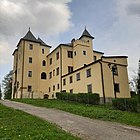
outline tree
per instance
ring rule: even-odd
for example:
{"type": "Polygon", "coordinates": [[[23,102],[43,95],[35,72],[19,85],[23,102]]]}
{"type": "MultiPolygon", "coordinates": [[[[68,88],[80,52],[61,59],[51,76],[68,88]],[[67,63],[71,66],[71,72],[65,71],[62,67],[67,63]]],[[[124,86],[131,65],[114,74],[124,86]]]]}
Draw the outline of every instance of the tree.
{"type": "Polygon", "coordinates": [[[138,73],[137,84],[138,94],[140,94],[140,60],[139,58],[138,69],[138,73]]]}
{"type": "Polygon", "coordinates": [[[2,82],[3,92],[5,100],[6,99],[11,99],[12,91],[12,73],[14,72],[10,71],[4,78],[4,80],[2,82]]]}
{"type": "Polygon", "coordinates": [[[133,72],[135,73],[135,76],[133,76],[132,81],[131,79],[129,83],[130,89],[130,90],[137,93],[138,94],[140,94],[140,59],[138,63],[138,68],[137,72],[133,72]]]}
{"type": "Polygon", "coordinates": [[[0,99],[1,101],[2,95],[1,85],[1,83],[0,86],[0,99]]]}

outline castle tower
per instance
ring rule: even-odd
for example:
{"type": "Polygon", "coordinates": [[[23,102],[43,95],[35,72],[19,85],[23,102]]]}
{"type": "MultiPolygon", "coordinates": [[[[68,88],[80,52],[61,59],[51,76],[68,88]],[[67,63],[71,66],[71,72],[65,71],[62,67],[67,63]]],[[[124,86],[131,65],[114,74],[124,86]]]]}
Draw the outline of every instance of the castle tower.
{"type": "Polygon", "coordinates": [[[46,66],[47,68],[46,59],[46,54],[47,56],[50,52],[50,50],[51,46],[48,45],[43,42],[40,38],[36,39],[35,37],[29,29],[29,30],[26,35],[22,38],[20,40],[17,46],[17,48],[14,52],[13,54],[14,58],[14,69],[13,80],[14,78],[13,85],[12,98],[30,98],[34,96],[41,97],[39,96],[43,96],[35,93],[44,93],[46,89],[42,88],[42,84],[47,84],[46,75],[46,66]]]}

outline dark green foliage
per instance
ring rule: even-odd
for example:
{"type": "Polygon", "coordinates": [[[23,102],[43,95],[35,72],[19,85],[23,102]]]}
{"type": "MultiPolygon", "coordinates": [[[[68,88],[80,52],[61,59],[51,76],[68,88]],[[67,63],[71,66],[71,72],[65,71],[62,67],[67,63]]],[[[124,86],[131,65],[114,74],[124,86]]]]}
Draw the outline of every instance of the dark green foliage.
{"type": "Polygon", "coordinates": [[[76,94],[66,93],[61,92],[63,93],[56,93],[56,95],[57,99],[66,100],[75,101],[76,102],[88,104],[98,105],[100,101],[100,99],[99,94],[95,93],[94,94],[92,93],[80,93],[76,94]]]}
{"type": "Polygon", "coordinates": [[[1,86],[0,84],[0,101],[2,96],[1,86]]]}
{"type": "Polygon", "coordinates": [[[131,97],[135,97],[136,96],[136,92],[132,91],[130,91],[130,93],[131,97]]]}
{"type": "Polygon", "coordinates": [[[122,110],[123,111],[138,112],[138,106],[139,106],[137,98],[116,98],[118,99],[113,99],[112,102],[113,107],[116,109],[122,110]]]}
{"type": "Polygon", "coordinates": [[[10,71],[4,78],[4,80],[2,82],[2,86],[4,90],[3,92],[5,100],[6,99],[11,99],[12,91],[12,71],[10,71]]]}
{"type": "Polygon", "coordinates": [[[140,92],[139,94],[138,92],[137,97],[137,98],[140,106],[140,92]]]}

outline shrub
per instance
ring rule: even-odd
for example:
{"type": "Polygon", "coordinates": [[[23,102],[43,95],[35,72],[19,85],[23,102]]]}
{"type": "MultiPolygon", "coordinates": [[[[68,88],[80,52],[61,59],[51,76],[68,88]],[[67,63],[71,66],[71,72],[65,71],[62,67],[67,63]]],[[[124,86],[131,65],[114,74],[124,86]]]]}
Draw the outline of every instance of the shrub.
{"type": "Polygon", "coordinates": [[[136,96],[136,92],[132,91],[130,91],[130,93],[131,97],[135,97],[136,96]]]}
{"type": "Polygon", "coordinates": [[[99,94],[95,93],[94,94],[92,93],[80,93],[76,94],[66,93],[56,93],[56,95],[57,99],[64,100],[68,100],[77,102],[81,103],[90,104],[94,104],[95,105],[99,104],[100,100],[99,94]]]}
{"type": "Polygon", "coordinates": [[[116,98],[118,99],[113,99],[112,102],[113,107],[120,110],[125,111],[138,112],[138,102],[136,98],[116,98]]]}

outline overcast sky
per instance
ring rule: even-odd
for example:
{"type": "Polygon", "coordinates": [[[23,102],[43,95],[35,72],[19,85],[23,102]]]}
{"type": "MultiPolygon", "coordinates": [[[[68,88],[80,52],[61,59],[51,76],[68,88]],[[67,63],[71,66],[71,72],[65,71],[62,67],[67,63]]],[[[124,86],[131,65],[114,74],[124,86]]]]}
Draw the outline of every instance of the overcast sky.
{"type": "Polygon", "coordinates": [[[53,50],[59,43],[66,43],[70,42],[72,38],[79,38],[83,31],[86,26],[91,35],[95,37],[93,41],[93,49],[104,52],[106,56],[107,55],[124,55],[128,56],[128,63],[129,77],[132,77],[136,71],[138,66],[138,61],[140,57],[140,0],[0,0],[0,83],[4,76],[12,69],[13,61],[12,53],[16,47],[18,41],[27,33],[29,26],[33,34],[37,37],[39,36],[42,40],[48,44],[53,46],[53,50]]]}

